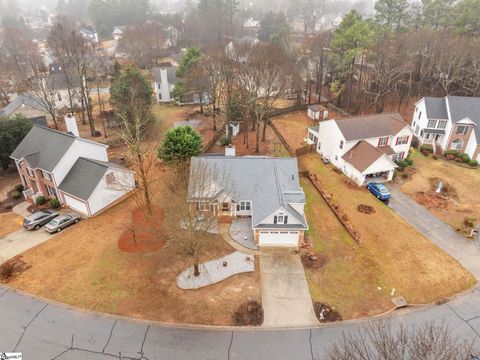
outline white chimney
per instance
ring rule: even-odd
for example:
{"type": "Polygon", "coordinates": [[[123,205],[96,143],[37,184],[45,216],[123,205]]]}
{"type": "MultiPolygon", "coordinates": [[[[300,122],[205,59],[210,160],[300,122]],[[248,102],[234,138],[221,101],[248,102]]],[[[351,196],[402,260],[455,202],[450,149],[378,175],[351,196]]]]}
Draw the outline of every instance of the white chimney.
{"type": "Polygon", "coordinates": [[[231,145],[229,145],[225,147],[225,156],[228,157],[235,157],[236,155],[236,153],[235,146],[231,145]]]}
{"type": "Polygon", "coordinates": [[[75,117],[71,114],[67,114],[65,117],[65,120],[67,131],[77,137],[79,137],[80,136],[77,124],[75,117]]]}

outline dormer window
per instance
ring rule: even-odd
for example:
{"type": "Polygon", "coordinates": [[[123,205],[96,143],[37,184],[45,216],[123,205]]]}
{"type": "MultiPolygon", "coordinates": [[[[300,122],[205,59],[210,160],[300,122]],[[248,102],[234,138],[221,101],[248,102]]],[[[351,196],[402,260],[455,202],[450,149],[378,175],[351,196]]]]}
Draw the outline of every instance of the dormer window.
{"type": "Polygon", "coordinates": [[[274,216],[274,224],[287,224],[288,216],[287,216],[282,213],[277,214],[279,215],[274,216]]]}

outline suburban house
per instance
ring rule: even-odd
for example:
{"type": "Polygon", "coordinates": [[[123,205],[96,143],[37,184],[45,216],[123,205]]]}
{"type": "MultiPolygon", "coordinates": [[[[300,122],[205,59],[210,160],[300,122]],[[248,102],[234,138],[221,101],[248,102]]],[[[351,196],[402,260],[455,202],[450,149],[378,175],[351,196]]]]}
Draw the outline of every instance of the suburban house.
{"type": "Polygon", "coordinates": [[[72,100],[72,105],[74,106],[79,105],[80,83],[79,79],[74,77],[67,80],[67,78],[60,64],[53,63],[49,65],[49,73],[46,80],[47,84],[46,88],[49,90],[55,105],[55,109],[70,108],[70,104],[69,87],[72,100]]]}
{"type": "Polygon", "coordinates": [[[78,129],[71,127],[75,121],[72,116],[73,121],[66,121],[70,131],[66,133],[35,125],[26,136],[11,155],[17,167],[23,185],[25,189],[23,193],[26,200],[33,202],[40,194],[46,198],[56,198],[62,204],[86,216],[93,216],[123,197],[135,187],[134,176],[132,172],[108,161],[107,146],[102,144],[78,137],[78,129]]]}
{"type": "Polygon", "coordinates": [[[447,96],[443,98],[426,97],[417,102],[412,121],[412,127],[421,144],[430,144],[437,150],[438,146],[442,151],[453,150],[467,154],[472,159],[480,161],[480,98],[474,97],[447,96]]]}
{"type": "Polygon", "coordinates": [[[112,36],[114,41],[118,41],[122,39],[124,31],[125,31],[127,27],[125,26],[115,26],[113,27],[112,36]]]}
{"type": "Polygon", "coordinates": [[[166,66],[160,67],[156,67],[152,68],[153,84],[156,99],[158,103],[165,103],[173,101],[172,91],[174,90],[176,82],[176,67],[169,64],[166,66]]]}
{"type": "Polygon", "coordinates": [[[93,42],[94,43],[98,43],[99,40],[97,32],[91,27],[89,25],[88,27],[84,27],[79,30],[79,32],[85,40],[88,40],[93,42]]]}
{"type": "Polygon", "coordinates": [[[360,186],[365,185],[369,182],[386,182],[392,179],[396,166],[395,161],[406,159],[408,155],[413,133],[410,127],[398,113],[384,113],[346,118],[342,119],[322,121],[316,126],[308,129],[308,136],[306,140],[310,144],[315,144],[316,151],[329,160],[346,175],[356,182],[360,186]]]}
{"type": "Polygon", "coordinates": [[[308,107],[307,111],[307,115],[310,119],[315,120],[323,120],[328,119],[328,110],[323,107],[324,106],[318,105],[312,105],[308,107]]]}
{"type": "Polygon", "coordinates": [[[52,117],[46,108],[44,103],[39,98],[32,94],[28,93],[21,93],[13,100],[2,110],[0,110],[0,116],[13,116],[18,114],[24,116],[28,118],[34,118],[45,117],[48,121],[52,121],[52,117]]]}
{"type": "Polygon", "coordinates": [[[199,211],[209,211],[220,217],[251,217],[251,227],[254,234],[255,243],[260,246],[275,246],[298,247],[304,236],[304,231],[308,229],[304,211],[306,199],[299,182],[297,158],[275,158],[254,156],[236,157],[234,148],[226,147],[226,156],[208,156],[192,157],[191,166],[188,201],[199,211]],[[211,186],[197,186],[195,179],[200,168],[214,169],[208,172],[212,177],[206,181],[211,186]]]}

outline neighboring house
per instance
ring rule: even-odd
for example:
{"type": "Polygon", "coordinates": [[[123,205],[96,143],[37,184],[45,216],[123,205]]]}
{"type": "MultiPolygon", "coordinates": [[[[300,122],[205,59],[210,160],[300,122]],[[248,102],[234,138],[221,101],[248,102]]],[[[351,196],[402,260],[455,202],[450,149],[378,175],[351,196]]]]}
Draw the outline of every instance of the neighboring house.
{"type": "Polygon", "coordinates": [[[257,29],[260,27],[261,21],[253,18],[250,18],[245,21],[244,20],[243,26],[248,29],[257,29]]]}
{"type": "Polygon", "coordinates": [[[81,28],[79,31],[83,38],[87,40],[91,41],[95,43],[98,43],[98,35],[96,31],[94,31],[94,29],[90,27],[84,27],[86,28],[81,28]]]}
{"type": "Polygon", "coordinates": [[[127,26],[115,26],[114,25],[112,34],[113,40],[118,41],[122,39],[124,31],[125,31],[126,27],[127,26]]]}
{"type": "MultiPolygon", "coordinates": [[[[65,133],[36,125],[34,126],[11,155],[17,167],[22,183],[25,187],[24,196],[28,201],[34,202],[38,195],[42,195],[47,198],[56,198],[64,205],[86,216],[91,216],[96,214],[118,200],[122,198],[135,187],[134,176],[132,172],[108,161],[107,146],[102,144],[78,137],[71,133],[78,133],[78,129],[70,129],[70,133],[65,133]]],[[[67,122],[70,127],[73,122],[67,122]]]]}
{"type": "Polygon", "coordinates": [[[417,102],[412,121],[412,127],[421,144],[432,144],[435,148],[440,147],[441,151],[454,150],[469,155],[471,159],[480,160],[480,98],[474,97],[448,96],[444,98],[426,97],[417,102]]]}
{"type": "Polygon", "coordinates": [[[28,118],[32,118],[45,117],[49,122],[53,121],[51,115],[48,111],[41,99],[32,94],[28,93],[21,93],[2,110],[0,110],[0,116],[13,116],[18,114],[24,116],[28,118]]]}
{"type": "Polygon", "coordinates": [[[198,211],[210,211],[220,217],[250,217],[252,229],[256,244],[260,246],[275,246],[298,247],[304,237],[304,231],[308,229],[304,211],[306,199],[299,182],[297,158],[241,157],[234,157],[234,149],[226,147],[226,154],[231,156],[213,156],[193,157],[191,161],[191,174],[188,201],[194,205],[198,211]],[[216,174],[210,181],[212,186],[208,189],[203,188],[196,193],[192,178],[196,168],[203,168],[206,164],[216,171],[210,171],[216,174]]]}
{"type": "Polygon", "coordinates": [[[226,49],[227,54],[231,59],[239,62],[240,63],[244,63],[247,61],[249,49],[261,42],[257,38],[248,36],[244,36],[240,38],[231,41],[227,44],[226,49]]]}
{"type": "Polygon", "coordinates": [[[307,112],[307,116],[313,120],[323,120],[328,119],[328,110],[327,110],[323,107],[319,105],[311,105],[310,107],[309,105],[307,112]]]}
{"type": "Polygon", "coordinates": [[[378,114],[323,121],[317,127],[309,128],[307,142],[315,145],[317,152],[329,160],[346,175],[354,180],[357,184],[361,186],[373,181],[380,182],[390,181],[393,177],[394,171],[397,166],[394,161],[403,160],[408,156],[409,150],[413,135],[413,131],[398,113],[384,113],[378,114]]]}
{"type": "Polygon", "coordinates": [[[175,100],[172,95],[172,91],[174,90],[176,82],[176,67],[169,65],[162,67],[156,67],[152,69],[153,83],[155,94],[156,99],[158,103],[165,103],[170,102],[175,100]]]}
{"type": "Polygon", "coordinates": [[[70,108],[69,86],[72,99],[72,104],[75,108],[75,106],[80,105],[79,95],[81,92],[79,79],[69,79],[70,83],[69,85],[67,78],[62,70],[60,65],[51,64],[49,68],[53,70],[49,72],[47,79],[46,78],[47,84],[46,89],[49,89],[50,94],[53,98],[55,109],[58,110],[64,108],[70,108]]]}

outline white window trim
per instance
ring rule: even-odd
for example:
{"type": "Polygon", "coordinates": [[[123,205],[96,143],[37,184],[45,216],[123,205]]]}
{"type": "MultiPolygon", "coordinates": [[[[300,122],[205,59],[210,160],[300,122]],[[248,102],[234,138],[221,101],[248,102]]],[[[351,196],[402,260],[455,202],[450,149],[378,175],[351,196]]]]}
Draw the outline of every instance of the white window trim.
{"type": "Polygon", "coordinates": [[[284,224],[285,215],[283,213],[279,213],[278,215],[277,213],[277,224],[284,224]]]}
{"type": "Polygon", "coordinates": [[[459,135],[464,135],[466,134],[468,130],[468,126],[464,125],[458,125],[456,130],[456,134],[459,135]],[[461,132],[458,131],[462,128],[463,128],[463,131],[461,132]]]}
{"type": "Polygon", "coordinates": [[[239,211],[251,211],[251,201],[240,201],[239,206],[239,211]]]}
{"type": "Polygon", "coordinates": [[[29,167],[27,167],[27,172],[29,176],[34,177],[35,175],[35,174],[33,169],[29,167]]]}
{"type": "Polygon", "coordinates": [[[439,120],[437,126],[438,129],[445,129],[447,125],[448,121],[446,120],[439,120]],[[442,123],[443,127],[440,126],[442,123]]]}
{"type": "Polygon", "coordinates": [[[382,147],[387,145],[388,143],[388,137],[380,137],[379,140],[378,145],[379,143],[379,147],[382,147]]]}
{"type": "Polygon", "coordinates": [[[427,124],[427,128],[436,128],[437,124],[437,120],[431,119],[429,119],[427,124]],[[430,123],[432,123],[433,121],[433,125],[431,126],[430,127],[430,123]]]}

